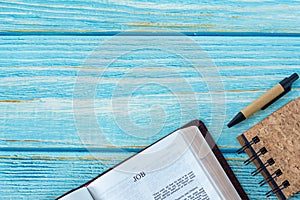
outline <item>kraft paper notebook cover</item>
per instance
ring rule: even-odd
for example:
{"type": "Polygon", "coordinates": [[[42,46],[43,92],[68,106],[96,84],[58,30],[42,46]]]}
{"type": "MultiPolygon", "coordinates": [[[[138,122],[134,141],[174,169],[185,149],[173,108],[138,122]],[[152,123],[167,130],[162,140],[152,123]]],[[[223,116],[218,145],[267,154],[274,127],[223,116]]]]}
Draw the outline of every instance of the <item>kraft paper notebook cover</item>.
{"type": "Polygon", "coordinates": [[[60,200],[80,200],[84,199],[91,200],[103,200],[128,199],[133,200],[137,199],[164,200],[176,199],[180,200],[187,199],[197,199],[206,200],[210,199],[219,200],[227,199],[234,200],[248,200],[248,198],[234,174],[205,126],[204,123],[198,120],[194,120],[185,126],[166,136],[135,155],[127,159],[118,165],[85,184],[59,197],[60,200]],[[153,166],[159,167],[154,169],[153,166]]]}
{"type": "Polygon", "coordinates": [[[240,143],[243,147],[242,149],[248,154],[249,158],[245,163],[253,162],[257,168],[251,175],[255,175],[260,172],[264,178],[260,183],[261,185],[268,183],[272,190],[265,195],[269,196],[272,194],[276,194],[279,199],[286,199],[300,191],[300,97],[291,101],[254,126],[243,134],[237,138],[240,143]]]}

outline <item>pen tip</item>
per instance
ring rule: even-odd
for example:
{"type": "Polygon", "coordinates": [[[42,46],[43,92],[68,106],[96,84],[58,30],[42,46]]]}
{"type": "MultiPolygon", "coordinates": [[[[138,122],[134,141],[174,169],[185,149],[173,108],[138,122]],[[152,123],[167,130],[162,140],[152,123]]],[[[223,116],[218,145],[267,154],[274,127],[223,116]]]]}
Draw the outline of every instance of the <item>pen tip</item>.
{"type": "Polygon", "coordinates": [[[235,125],[232,120],[227,124],[228,129],[229,128],[230,128],[235,125]]]}
{"type": "Polygon", "coordinates": [[[292,81],[292,82],[296,81],[299,77],[300,76],[296,73],[295,73],[291,75],[290,78],[292,81]]]}
{"type": "Polygon", "coordinates": [[[230,128],[235,125],[246,119],[246,118],[242,112],[240,112],[227,124],[228,128],[230,128]]]}

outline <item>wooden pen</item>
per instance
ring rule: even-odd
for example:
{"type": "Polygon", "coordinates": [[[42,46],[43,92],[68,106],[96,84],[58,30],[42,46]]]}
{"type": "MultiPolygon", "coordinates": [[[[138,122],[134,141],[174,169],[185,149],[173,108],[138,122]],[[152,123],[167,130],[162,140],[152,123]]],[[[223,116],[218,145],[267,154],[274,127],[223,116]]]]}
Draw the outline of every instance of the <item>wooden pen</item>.
{"type": "Polygon", "coordinates": [[[257,111],[261,109],[263,110],[287,93],[291,90],[292,83],[298,79],[299,77],[297,73],[295,73],[291,75],[291,76],[284,79],[277,84],[272,88],[266,92],[260,97],[253,102],[245,108],[240,111],[227,125],[229,128],[239,123],[249,117],[257,111]]]}

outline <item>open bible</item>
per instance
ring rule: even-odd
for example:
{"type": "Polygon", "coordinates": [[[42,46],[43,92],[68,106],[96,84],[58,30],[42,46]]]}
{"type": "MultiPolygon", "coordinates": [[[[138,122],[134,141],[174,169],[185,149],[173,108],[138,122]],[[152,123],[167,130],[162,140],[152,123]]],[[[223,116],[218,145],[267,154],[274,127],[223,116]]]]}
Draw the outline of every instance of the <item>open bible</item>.
{"type": "Polygon", "coordinates": [[[199,120],[195,120],[178,130],[168,135],[111,169],[101,174],[91,181],[65,194],[57,199],[64,200],[118,200],[122,199],[129,200],[210,200],[238,200],[240,199],[247,200],[248,198],[226,161],[216,144],[203,123],[199,120]]]}

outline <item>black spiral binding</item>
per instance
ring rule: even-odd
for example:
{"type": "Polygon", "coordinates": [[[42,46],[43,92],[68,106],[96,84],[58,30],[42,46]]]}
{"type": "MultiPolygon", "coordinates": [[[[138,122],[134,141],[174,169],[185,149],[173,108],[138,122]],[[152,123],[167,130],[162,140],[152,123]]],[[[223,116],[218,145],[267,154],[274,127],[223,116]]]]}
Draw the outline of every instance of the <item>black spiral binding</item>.
{"type": "Polygon", "coordinates": [[[260,142],[260,140],[258,136],[255,136],[250,142],[246,142],[244,146],[237,151],[238,154],[243,153],[247,148],[251,147],[251,145],[255,144],[259,142],[260,142]]]}
{"type": "Polygon", "coordinates": [[[259,182],[260,186],[262,186],[271,181],[272,180],[273,180],[281,175],[282,175],[282,171],[279,169],[278,169],[270,175],[272,176],[267,178],[268,179],[263,179],[263,180],[259,182]]]}
{"type": "Polygon", "coordinates": [[[242,147],[236,152],[239,154],[243,152],[247,149],[249,149],[251,153],[252,156],[247,159],[247,160],[243,163],[247,165],[255,160],[256,160],[260,167],[259,167],[250,174],[254,176],[256,175],[263,171],[267,178],[259,182],[260,186],[267,184],[265,183],[269,183],[274,186],[272,187],[275,188],[266,193],[266,196],[269,197],[273,194],[275,194],[279,195],[282,199],[286,199],[285,195],[282,192],[282,190],[290,186],[290,183],[286,180],[280,185],[278,185],[275,181],[277,177],[281,176],[283,174],[281,170],[277,169],[276,171],[271,174],[269,172],[267,169],[268,167],[273,165],[275,162],[273,158],[270,158],[264,163],[261,161],[260,156],[265,154],[269,151],[264,147],[262,147],[259,151],[255,152],[255,151],[252,146],[252,145],[256,144],[260,142],[260,140],[258,136],[253,137],[251,141],[248,141],[244,135],[242,135],[242,137],[245,143],[243,147],[242,147]]]}
{"type": "Polygon", "coordinates": [[[281,185],[274,189],[269,191],[269,192],[266,193],[266,196],[269,197],[272,195],[273,192],[275,194],[282,190],[288,187],[289,185],[290,187],[290,184],[286,179],[281,185]]]}
{"type": "Polygon", "coordinates": [[[262,148],[255,154],[245,161],[244,160],[244,164],[248,165],[250,163],[254,160],[258,158],[260,155],[265,155],[263,154],[267,153],[267,151],[265,147],[262,148]]]}

